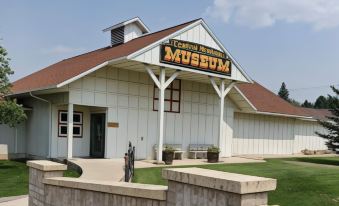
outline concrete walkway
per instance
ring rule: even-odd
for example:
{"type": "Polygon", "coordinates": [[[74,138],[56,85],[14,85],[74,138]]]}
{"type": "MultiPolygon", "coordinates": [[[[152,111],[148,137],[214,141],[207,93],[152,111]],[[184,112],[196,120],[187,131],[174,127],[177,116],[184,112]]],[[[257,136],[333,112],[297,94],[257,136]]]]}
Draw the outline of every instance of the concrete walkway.
{"type": "MultiPolygon", "coordinates": [[[[94,180],[117,181],[122,181],[124,178],[124,158],[114,159],[88,159],[76,158],[69,161],[81,167],[83,174],[79,177],[81,178],[94,180]]],[[[209,164],[206,159],[185,159],[181,160],[174,160],[173,165],[162,165],[154,164],[156,160],[145,160],[135,161],[135,168],[165,167],[168,166],[188,166],[209,164]]],[[[264,160],[260,160],[244,158],[236,157],[231,157],[229,158],[221,158],[219,163],[214,163],[217,164],[246,163],[252,163],[265,162],[264,160]]]]}
{"type": "Polygon", "coordinates": [[[119,181],[123,180],[124,176],[124,159],[86,159],[76,158],[69,161],[81,167],[83,174],[79,177],[81,178],[88,179],[112,181],[119,181]]]}
{"type": "Polygon", "coordinates": [[[265,162],[264,160],[260,159],[253,159],[237,157],[230,157],[228,158],[220,158],[219,162],[217,163],[209,163],[208,164],[207,159],[188,159],[178,160],[174,160],[172,165],[163,165],[153,164],[157,161],[153,160],[146,160],[136,161],[135,164],[135,168],[144,168],[157,167],[161,167],[186,166],[202,165],[211,164],[227,164],[246,163],[256,163],[265,162]]]}
{"type": "Polygon", "coordinates": [[[0,206],[28,206],[28,196],[26,195],[22,195],[20,196],[16,196],[0,198],[0,206]]]}

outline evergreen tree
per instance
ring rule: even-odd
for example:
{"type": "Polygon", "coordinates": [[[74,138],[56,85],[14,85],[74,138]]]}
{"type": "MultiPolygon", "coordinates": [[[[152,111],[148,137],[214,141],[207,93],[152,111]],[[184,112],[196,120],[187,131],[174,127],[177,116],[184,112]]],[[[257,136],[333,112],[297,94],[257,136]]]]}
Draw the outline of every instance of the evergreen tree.
{"type": "Polygon", "coordinates": [[[6,97],[10,94],[10,91],[11,85],[8,76],[13,74],[14,73],[11,69],[9,63],[10,59],[7,56],[7,52],[5,48],[3,48],[0,44],[0,124],[6,124],[12,127],[26,119],[26,116],[21,105],[18,105],[15,99],[14,100],[6,97]]]}
{"type": "Polygon", "coordinates": [[[311,108],[313,108],[313,104],[307,100],[305,100],[304,103],[301,104],[302,107],[311,108]]]}
{"type": "Polygon", "coordinates": [[[326,97],[321,95],[322,96],[319,96],[316,100],[314,104],[314,108],[322,109],[326,109],[325,108],[329,109],[329,105],[328,104],[327,99],[326,97]]]}
{"type": "MultiPolygon", "coordinates": [[[[327,108],[335,108],[338,102],[337,102],[338,100],[336,96],[334,96],[328,95],[327,100],[327,108]]],[[[336,89],[333,87],[332,87],[332,88],[336,89]]],[[[335,89],[334,91],[336,91],[335,89]]]]}
{"type": "Polygon", "coordinates": [[[328,130],[328,134],[324,134],[317,132],[315,133],[318,135],[326,139],[327,140],[326,145],[327,145],[329,149],[331,149],[335,151],[339,148],[339,97],[339,89],[338,89],[333,86],[332,85],[332,89],[336,95],[337,96],[330,96],[333,101],[333,108],[330,109],[332,116],[328,117],[327,116],[328,120],[324,121],[319,121],[319,122],[322,126],[328,130]]]}
{"type": "Polygon", "coordinates": [[[289,101],[289,92],[286,86],[285,82],[283,82],[279,90],[278,95],[282,98],[287,101],[289,101]]]}
{"type": "Polygon", "coordinates": [[[290,97],[287,101],[296,106],[299,106],[300,108],[301,105],[298,101],[291,98],[290,97]]]}

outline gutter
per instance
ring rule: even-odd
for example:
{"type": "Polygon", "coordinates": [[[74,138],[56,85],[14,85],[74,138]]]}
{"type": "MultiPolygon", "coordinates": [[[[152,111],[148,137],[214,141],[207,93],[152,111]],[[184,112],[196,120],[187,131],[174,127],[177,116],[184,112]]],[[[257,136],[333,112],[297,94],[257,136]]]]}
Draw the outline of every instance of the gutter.
{"type": "Polygon", "coordinates": [[[314,118],[313,117],[307,116],[292,115],[288,114],[276,113],[268,112],[264,112],[256,111],[255,114],[271,115],[272,116],[281,116],[285,117],[298,118],[306,120],[310,120],[314,118]]]}
{"type": "Polygon", "coordinates": [[[313,117],[309,116],[304,116],[294,115],[279,113],[268,112],[256,111],[253,112],[249,111],[244,111],[238,110],[240,111],[234,111],[238,113],[251,114],[265,115],[281,117],[295,118],[300,120],[309,121],[315,121],[315,119],[313,117]]]}
{"type": "Polygon", "coordinates": [[[32,94],[32,92],[29,92],[29,95],[33,98],[38,100],[41,101],[45,102],[49,104],[50,115],[49,120],[49,148],[48,155],[50,159],[51,157],[51,151],[52,145],[51,147],[52,141],[52,103],[49,101],[45,99],[39,97],[32,94]]]}

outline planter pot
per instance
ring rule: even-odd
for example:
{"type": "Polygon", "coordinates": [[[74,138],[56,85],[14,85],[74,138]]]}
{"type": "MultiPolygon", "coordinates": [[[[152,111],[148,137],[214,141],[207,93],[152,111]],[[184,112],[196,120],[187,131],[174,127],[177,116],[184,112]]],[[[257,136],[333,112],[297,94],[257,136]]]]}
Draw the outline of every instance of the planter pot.
{"type": "Polygon", "coordinates": [[[163,151],[163,155],[162,158],[166,165],[171,165],[173,163],[174,153],[175,152],[169,152],[163,151]]]}
{"type": "Polygon", "coordinates": [[[207,158],[209,163],[215,163],[219,161],[219,153],[211,152],[207,152],[207,158]]]}

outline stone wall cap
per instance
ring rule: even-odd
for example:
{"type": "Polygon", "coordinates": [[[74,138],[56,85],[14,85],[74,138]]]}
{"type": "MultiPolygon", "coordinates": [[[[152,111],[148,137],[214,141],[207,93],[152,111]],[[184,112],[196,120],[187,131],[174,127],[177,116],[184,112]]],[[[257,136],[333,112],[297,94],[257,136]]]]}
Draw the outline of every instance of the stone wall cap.
{"type": "Polygon", "coordinates": [[[173,181],[205,187],[239,194],[243,194],[263,192],[271,191],[276,189],[276,185],[277,183],[276,179],[266,178],[262,177],[245,175],[225,172],[206,169],[198,168],[170,168],[166,169],[163,169],[162,174],[163,178],[173,181]]]}
{"type": "Polygon", "coordinates": [[[30,167],[43,171],[60,171],[67,170],[67,165],[62,164],[46,160],[35,160],[33,161],[29,161],[27,162],[27,166],[30,167]]]}
{"type": "Polygon", "coordinates": [[[51,178],[45,178],[43,181],[44,184],[70,188],[87,190],[91,191],[95,191],[120,195],[123,195],[133,197],[137,197],[149,199],[160,200],[166,200],[167,192],[168,188],[167,186],[157,185],[144,184],[134,183],[120,182],[112,181],[92,180],[80,178],[60,177],[55,177],[51,178]]]}

